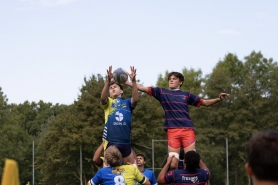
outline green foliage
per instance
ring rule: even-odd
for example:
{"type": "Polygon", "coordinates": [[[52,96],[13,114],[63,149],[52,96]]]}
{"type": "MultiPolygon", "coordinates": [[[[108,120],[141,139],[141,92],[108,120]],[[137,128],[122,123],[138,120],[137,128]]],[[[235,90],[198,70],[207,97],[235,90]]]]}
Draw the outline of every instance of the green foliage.
{"type": "MultiPolygon", "coordinates": [[[[0,130],[1,137],[0,144],[0,167],[4,166],[5,159],[7,158],[16,160],[18,164],[19,168],[20,176],[22,179],[25,178],[31,178],[31,174],[27,173],[32,171],[31,170],[31,160],[33,159],[28,157],[32,155],[32,139],[20,126],[16,125],[7,124],[7,125],[2,126],[0,130]]],[[[1,167],[0,172],[1,175],[3,171],[1,167]]]]}
{"type": "Polygon", "coordinates": [[[6,122],[7,114],[8,114],[7,111],[8,100],[6,96],[2,91],[2,89],[0,86],[0,126],[1,126],[6,122]]]}
{"type": "MultiPolygon", "coordinates": [[[[259,52],[252,52],[241,61],[235,55],[230,53],[217,63],[211,74],[202,77],[202,70],[180,69],[186,80],[180,89],[200,96],[205,99],[218,98],[221,92],[231,93],[231,97],[210,107],[190,107],[190,115],[193,121],[197,137],[196,146],[203,160],[209,168],[211,173],[210,184],[218,185],[225,184],[226,178],[226,137],[229,142],[229,174],[230,184],[247,184],[248,180],[244,170],[246,144],[251,135],[257,131],[269,128],[278,130],[278,113],[275,108],[278,101],[278,65],[272,58],[267,59],[259,52]]],[[[41,101],[31,103],[27,101],[21,104],[8,104],[8,100],[0,87],[0,130],[2,138],[0,142],[0,166],[4,166],[4,158],[14,158],[19,164],[21,182],[32,179],[32,141],[35,141],[35,178],[36,184],[79,184],[80,172],[80,147],[82,147],[82,178],[84,185],[94,175],[97,169],[92,162],[93,153],[101,143],[102,134],[104,123],[104,112],[100,105],[100,96],[105,80],[101,75],[93,75],[88,79],[84,78],[84,83],[80,90],[81,94],[72,105],[55,105],[41,101]]],[[[133,150],[137,153],[144,153],[147,157],[147,167],[152,167],[152,139],[159,140],[166,140],[166,134],[163,129],[164,117],[164,112],[158,101],[145,93],[139,93],[139,101],[133,113],[132,133],[131,137],[133,150]]],[[[155,142],[155,159],[154,164],[155,168],[160,167],[167,152],[167,142],[155,142]]],[[[164,75],[160,74],[157,81],[157,86],[168,88],[168,70],[164,75]]],[[[131,88],[125,85],[123,98],[131,98],[131,88]]],[[[1,174],[4,168],[0,168],[1,174]]],[[[160,172],[156,170],[156,175],[160,172]]]]}

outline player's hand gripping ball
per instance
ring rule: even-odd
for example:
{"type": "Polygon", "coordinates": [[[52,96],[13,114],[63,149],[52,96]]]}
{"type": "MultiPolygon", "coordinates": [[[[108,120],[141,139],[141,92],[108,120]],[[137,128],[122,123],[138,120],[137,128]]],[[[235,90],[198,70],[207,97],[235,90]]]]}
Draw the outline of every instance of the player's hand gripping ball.
{"type": "Polygon", "coordinates": [[[128,79],[128,75],[126,71],[121,68],[116,69],[113,73],[113,78],[116,82],[120,84],[124,84],[128,79]]]}

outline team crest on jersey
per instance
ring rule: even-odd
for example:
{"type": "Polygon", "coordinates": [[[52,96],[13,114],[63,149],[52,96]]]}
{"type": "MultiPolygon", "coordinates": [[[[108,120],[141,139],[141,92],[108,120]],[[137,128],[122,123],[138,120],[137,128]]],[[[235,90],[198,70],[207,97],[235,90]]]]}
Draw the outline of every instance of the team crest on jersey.
{"type": "Polygon", "coordinates": [[[125,103],[123,105],[122,103],[122,108],[126,108],[127,107],[125,103]]]}
{"type": "Polygon", "coordinates": [[[118,169],[112,170],[113,175],[114,174],[115,174],[119,175],[121,174],[126,170],[122,169],[116,168],[118,169]]]}

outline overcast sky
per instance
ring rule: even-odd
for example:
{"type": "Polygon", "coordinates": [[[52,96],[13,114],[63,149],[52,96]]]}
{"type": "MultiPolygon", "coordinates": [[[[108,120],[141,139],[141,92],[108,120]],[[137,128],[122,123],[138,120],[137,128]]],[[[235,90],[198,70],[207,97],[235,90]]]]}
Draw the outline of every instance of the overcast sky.
{"type": "Polygon", "coordinates": [[[6,0],[0,2],[0,87],[9,100],[8,103],[37,102],[41,100],[55,104],[71,104],[77,99],[84,77],[88,78],[93,74],[100,74],[104,76],[109,65],[113,65],[113,69],[121,67],[129,71],[129,66],[137,67],[137,78],[146,85],[155,85],[159,74],[164,74],[166,70],[180,72],[184,68],[202,69],[204,75],[210,73],[219,60],[223,59],[226,54],[230,52],[236,54],[241,60],[253,51],[261,51],[264,57],[278,60],[278,0],[259,1],[255,0],[235,0],[231,1],[215,0],[210,1],[198,0],[83,0],[6,0]]]}

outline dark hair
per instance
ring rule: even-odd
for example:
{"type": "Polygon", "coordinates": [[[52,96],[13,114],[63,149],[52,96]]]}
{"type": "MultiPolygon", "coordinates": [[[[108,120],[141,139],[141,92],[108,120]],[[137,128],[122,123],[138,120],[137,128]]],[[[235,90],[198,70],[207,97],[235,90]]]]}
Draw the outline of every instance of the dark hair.
{"type": "Polygon", "coordinates": [[[136,154],[136,156],[140,156],[143,157],[144,161],[146,161],[146,158],[144,154],[140,153],[136,154]]]}
{"type": "Polygon", "coordinates": [[[184,78],[183,74],[182,74],[178,72],[170,72],[168,75],[168,81],[169,81],[171,76],[174,76],[179,79],[182,83],[180,86],[182,86],[183,82],[184,82],[184,78]]]}
{"type": "Polygon", "coordinates": [[[266,130],[257,133],[250,139],[247,145],[247,161],[253,172],[258,180],[265,180],[278,182],[278,172],[277,168],[278,164],[278,132],[274,130],[266,130]]]}
{"type": "Polygon", "coordinates": [[[121,88],[119,89],[123,90],[123,86],[115,81],[114,81],[110,82],[110,83],[109,87],[114,84],[116,84],[121,88]]]}
{"type": "Polygon", "coordinates": [[[186,165],[186,169],[189,171],[193,172],[196,171],[197,168],[199,168],[200,158],[199,152],[198,154],[196,151],[192,150],[189,151],[184,154],[184,164],[186,165]]]}

